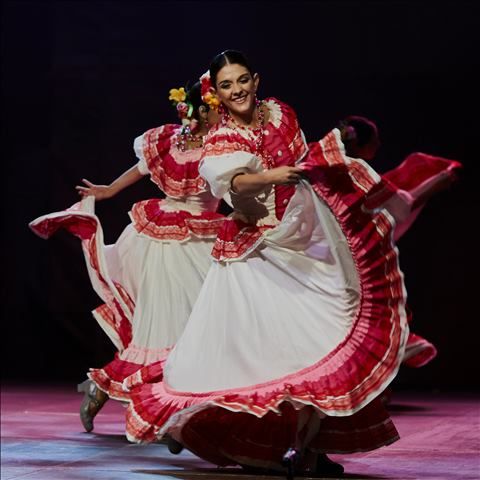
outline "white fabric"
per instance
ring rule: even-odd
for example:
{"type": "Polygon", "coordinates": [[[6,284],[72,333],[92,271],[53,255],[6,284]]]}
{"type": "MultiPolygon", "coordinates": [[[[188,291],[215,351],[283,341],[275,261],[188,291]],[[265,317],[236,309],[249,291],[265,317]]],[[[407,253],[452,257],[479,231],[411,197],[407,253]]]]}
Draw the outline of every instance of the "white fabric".
{"type": "Polygon", "coordinates": [[[344,236],[328,207],[316,196],[308,183],[302,182],[297,187],[296,193],[290,202],[281,223],[268,232],[262,245],[248,257],[238,262],[214,262],[207,276],[184,333],[168,358],[165,368],[165,382],[175,390],[190,392],[204,392],[249,386],[276,379],[311,365],[332,351],[345,337],[350,329],[359,305],[359,285],[358,276],[344,236]]]}
{"type": "Polygon", "coordinates": [[[210,186],[212,194],[218,198],[222,198],[231,190],[231,181],[234,176],[239,173],[255,173],[263,170],[261,160],[251,153],[243,151],[239,151],[234,153],[218,156],[204,157],[200,163],[199,170],[200,175],[207,181],[210,186]]]}
{"type": "Polygon", "coordinates": [[[139,160],[137,164],[137,167],[139,171],[142,175],[147,175],[150,173],[147,164],[145,157],[144,159],[143,148],[143,135],[142,135],[135,138],[133,146],[136,155],[139,160]]]}
{"type": "Polygon", "coordinates": [[[261,160],[253,154],[246,152],[240,151],[230,154],[207,157],[203,159],[199,171],[201,175],[209,184],[213,194],[219,198],[223,198],[234,210],[233,217],[240,219],[248,223],[253,223],[259,225],[276,225],[278,221],[275,214],[274,191],[272,187],[267,188],[263,193],[255,196],[239,195],[231,190],[231,182],[234,176],[240,173],[257,173],[264,170],[261,160]]]}
{"type": "MultiPolygon", "coordinates": [[[[115,244],[104,246],[101,226],[97,231],[99,262],[104,268],[103,274],[106,281],[119,283],[127,292],[135,303],[134,315],[131,319],[133,335],[131,346],[121,352],[120,357],[125,360],[143,364],[153,362],[159,359],[158,355],[162,350],[176,343],[184,328],[212,261],[210,253],[213,246],[213,240],[190,240],[186,242],[170,241],[158,241],[138,233],[130,223],[124,230],[115,244]]],[[[87,260],[87,269],[94,288],[101,298],[106,301],[104,290],[99,282],[97,273],[87,260]]],[[[94,215],[94,197],[90,196],[82,200],[81,210],[94,215]]]]}
{"type": "MultiPolygon", "coordinates": [[[[214,242],[194,240],[183,243],[175,241],[155,241],[137,233],[132,225],[128,225],[114,245],[106,246],[104,250],[108,271],[112,279],[124,287],[135,302],[135,309],[132,321],[133,337],[132,341],[133,349],[129,347],[120,355],[123,360],[135,361],[136,349],[140,348],[158,351],[173,345],[182,333],[190,313],[211,263],[210,253],[214,242]]],[[[148,361],[155,361],[154,357],[148,361]]]]}
{"type": "Polygon", "coordinates": [[[215,212],[218,205],[218,200],[209,193],[211,192],[207,191],[201,193],[180,198],[177,198],[166,196],[162,203],[162,210],[170,212],[175,211],[186,211],[194,215],[198,215],[206,211],[215,212]]]}

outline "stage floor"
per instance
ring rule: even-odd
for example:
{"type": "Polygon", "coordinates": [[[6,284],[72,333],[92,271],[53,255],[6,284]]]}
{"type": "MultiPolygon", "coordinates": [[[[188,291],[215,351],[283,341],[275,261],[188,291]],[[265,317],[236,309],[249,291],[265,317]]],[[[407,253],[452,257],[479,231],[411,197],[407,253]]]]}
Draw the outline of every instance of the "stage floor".
{"type": "MultiPolygon", "coordinates": [[[[133,445],[128,443],[123,434],[124,408],[117,402],[109,401],[95,421],[95,431],[89,434],[84,433],[77,413],[82,395],[75,393],[75,385],[43,388],[11,385],[2,387],[1,444],[1,479],[88,480],[158,480],[163,479],[204,480],[271,478],[284,478],[247,475],[236,469],[217,469],[185,451],[176,456],[170,454],[164,445],[133,445]]],[[[346,456],[332,455],[333,459],[340,461],[345,467],[347,479],[432,480],[480,480],[480,399],[476,395],[397,393],[392,396],[390,409],[402,439],[393,445],[373,452],[346,456]]]]}

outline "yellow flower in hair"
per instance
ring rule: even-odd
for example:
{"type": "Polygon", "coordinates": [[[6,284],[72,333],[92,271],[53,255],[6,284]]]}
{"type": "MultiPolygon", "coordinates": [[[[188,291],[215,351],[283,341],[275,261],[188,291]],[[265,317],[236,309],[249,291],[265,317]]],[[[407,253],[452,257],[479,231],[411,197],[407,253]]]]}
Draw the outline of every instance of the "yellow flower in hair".
{"type": "Polygon", "coordinates": [[[171,100],[175,102],[181,102],[185,101],[186,97],[186,93],[184,87],[182,87],[178,89],[171,89],[169,92],[169,100],[171,100]]]}
{"type": "Polygon", "coordinates": [[[212,109],[217,110],[220,104],[221,103],[219,99],[215,94],[211,92],[207,92],[204,96],[203,98],[204,102],[212,108],[212,109]]]}

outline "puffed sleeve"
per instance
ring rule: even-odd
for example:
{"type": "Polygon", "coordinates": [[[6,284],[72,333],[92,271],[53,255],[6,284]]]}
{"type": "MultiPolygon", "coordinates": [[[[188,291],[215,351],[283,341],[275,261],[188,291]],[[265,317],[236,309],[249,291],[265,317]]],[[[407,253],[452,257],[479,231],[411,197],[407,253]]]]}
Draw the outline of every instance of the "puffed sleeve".
{"type": "Polygon", "coordinates": [[[231,188],[231,182],[234,176],[243,173],[255,173],[263,170],[261,160],[252,153],[247,143],[238,138],[234,138],[234,134],[225,134],[224,132],[218,131],[217,133],[208,137],[205,143],[202,159],[200,163],[199,172],[209,185],[213,195],[218,198],[222,198],[227,195],[231,188]]]}
{"type": "Polygon", "coordinates": [[[141,136],[136,137],[134,141],[133,146],[135,154],[138,159],[137,167],[139,171],[142,175],[147,175],[150,173],[144,154],[143,144],[144,140],[144,135],[139,135],[141,136]]]}
{"type": "Polygon", "coordinates": [[[133,148],[138,159],[137,168],[144,175],[155,175],[155,171],[162,166],[165,159],[169,155],[172,144],[172,139],[177,136],[181,129],[181,125],[171,124],[165,125],[148,130],[134,140],[133,148]]]}

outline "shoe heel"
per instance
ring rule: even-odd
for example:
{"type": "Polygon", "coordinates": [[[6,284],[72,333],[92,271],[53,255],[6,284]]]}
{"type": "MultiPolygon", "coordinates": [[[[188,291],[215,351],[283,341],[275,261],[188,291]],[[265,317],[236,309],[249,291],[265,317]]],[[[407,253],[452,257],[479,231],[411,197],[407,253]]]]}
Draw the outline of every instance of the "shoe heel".
{"type": "Polygon", "coordinates": [[[180,454],[183,450],[184,448],[182,444],[171,437],[169,435],[167,438],[167,445],[169,452],[176,455],[180,454]]]}
{"type": "Polygon", "coordinates": [[[81,383],[77,385],[77,392],[82,393],[87,393],[91,382],[91,380],[87,378],[86,380],[81,383]]]}
{"type": "Polygon", "coordinates": [[[282,464],[287,470],[287,474],[286,476],[287,480],[294,480],[294,476],[296,468],[296,465],[299,459],[300,453],[299,451],[293,448],[289,448],[283,456],[282,459],[282,464]]]}

